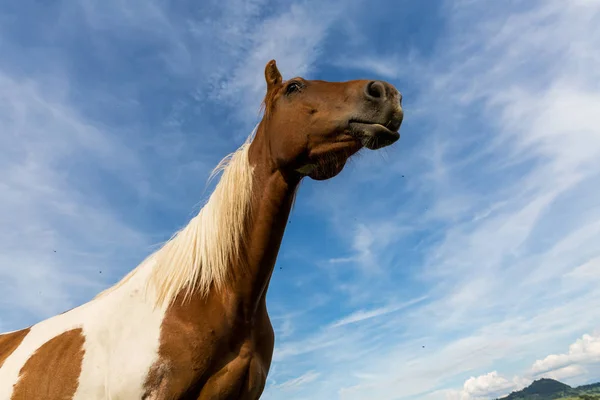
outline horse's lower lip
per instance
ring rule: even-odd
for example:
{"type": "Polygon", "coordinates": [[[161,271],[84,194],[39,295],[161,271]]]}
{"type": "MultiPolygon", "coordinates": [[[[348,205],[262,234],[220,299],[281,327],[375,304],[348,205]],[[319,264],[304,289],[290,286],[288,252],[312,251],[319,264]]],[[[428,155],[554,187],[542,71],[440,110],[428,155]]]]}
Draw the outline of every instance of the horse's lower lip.
{"type": "Polygon", "coordinates": [[[377,123],[371,123],[355,121],[351,121],[350,126],[352,134],[359,140],[360,140],[365,147],[372,150],[376,150],[390,145],[397,141],[400,137],[399,131],[393,131],[381,124],[377,123]]]}

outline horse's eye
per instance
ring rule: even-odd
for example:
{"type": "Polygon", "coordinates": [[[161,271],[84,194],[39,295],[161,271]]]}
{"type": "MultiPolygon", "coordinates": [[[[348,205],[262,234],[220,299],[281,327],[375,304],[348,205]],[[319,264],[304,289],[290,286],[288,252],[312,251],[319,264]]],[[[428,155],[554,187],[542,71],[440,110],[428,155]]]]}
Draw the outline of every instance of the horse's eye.
{"type": "Polygon", "coordinates": [[[286,88],[286,94],[291,94],[291,93],[299,91],[301,89],[301,85],[300,84],[296,82],[293,82],[289,84],[288,85],[286,88]]]}

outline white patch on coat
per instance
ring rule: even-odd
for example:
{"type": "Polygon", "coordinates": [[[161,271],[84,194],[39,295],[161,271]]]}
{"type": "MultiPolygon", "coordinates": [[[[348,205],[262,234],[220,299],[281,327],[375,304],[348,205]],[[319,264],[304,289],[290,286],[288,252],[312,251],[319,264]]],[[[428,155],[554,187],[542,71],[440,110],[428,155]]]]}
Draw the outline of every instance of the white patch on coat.
{"type": "Polygon", "coordinates": [[[157,307],[145,297],[146,282],[153,266],[153,259],[149,258],[139,269],[138,273],[114,291],[61,315],[56,316],[34,325],[19,347],[8,357],[0,370],[0,400],[10,400],[13,388],[18,380],[20,370],[37,349],[52,338],[72,329],[81,328],[85,338],[82,368],[77,391],[74,396],[74,400],[141,399],[144,392],[143,386],[151,367],[157,361],[161,326],[166,309],[157,307]]]}

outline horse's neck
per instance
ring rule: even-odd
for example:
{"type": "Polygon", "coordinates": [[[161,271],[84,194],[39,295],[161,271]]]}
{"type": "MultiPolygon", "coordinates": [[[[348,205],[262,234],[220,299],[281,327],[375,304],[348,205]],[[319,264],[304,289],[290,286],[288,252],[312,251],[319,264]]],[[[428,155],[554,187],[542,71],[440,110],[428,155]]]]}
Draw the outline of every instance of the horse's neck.
{"type": "MultiPolygon", "coordinates": [[[[264,300],[293,203],[296,190],[299,183],[299,178],[287,178],[272,164],[269,153],[269,147],[260,129],[249,148],[247,155],[252,171],[251,195],[249,199],[248,210],[243,220],[242,238],[238,242],[239,247],[234,252],[238,255],[229,260],[227,279],[222,287],[213,286],[206,299],[201,291],[196,291],[185,297],[181,292],[176,297],[174,307],[186,310],[177,313],[189,319],[194,319],[196,307],[201,309],[225,306],[224,312],[233,316],[238,320],[252,321],[259,305],[264,300]]],[[[222,209],[218,212],[230,212],[222,209]]]]}
{"type": "Polygon", "coordinates": [[[233,279],[227,291],[227,297],[235,302],[246,318],[252,318],[260,301],[264,299],[272,274],[294,199],[295,194],[299,181],[285,178],[281,172],[272,166],[264,134],[259,131],[249,149],[248,157],[253,169],[252,199],[245,227],[246,239],[241,241],[243,248],[239,253],[243,258],[238,265],[232,266],[235,271],[232,275],[233,279]]]}
{"type": "Polygon", "coordinates": [[[266,294],[291,210],[298,182],[288,182],[279,171],[271,172],[261,169],[259,164],[255,169],[255,195],[253,199],[247,233],[248,237],[245,252],[246,264],[243,268],[247,273],[237,274],[234,283],[234,290],[248,312],[253,313],[259,302],[266,294]]]}

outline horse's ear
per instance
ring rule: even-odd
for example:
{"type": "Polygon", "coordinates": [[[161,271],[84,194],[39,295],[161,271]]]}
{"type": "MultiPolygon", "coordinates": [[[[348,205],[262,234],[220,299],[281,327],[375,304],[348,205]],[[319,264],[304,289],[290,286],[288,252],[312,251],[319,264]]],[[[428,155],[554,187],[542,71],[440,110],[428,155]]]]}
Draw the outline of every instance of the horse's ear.
{"type": "Polygon", "coordinates": [[[269,91],[276,86],[280,85],[282,81],[282,76],[277,67],[275,60],[271,60],[266,64],[265,71],[265,77],[267,85],[267,90],[269,91]]]}

